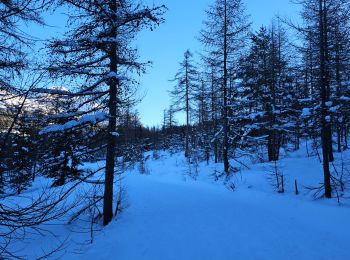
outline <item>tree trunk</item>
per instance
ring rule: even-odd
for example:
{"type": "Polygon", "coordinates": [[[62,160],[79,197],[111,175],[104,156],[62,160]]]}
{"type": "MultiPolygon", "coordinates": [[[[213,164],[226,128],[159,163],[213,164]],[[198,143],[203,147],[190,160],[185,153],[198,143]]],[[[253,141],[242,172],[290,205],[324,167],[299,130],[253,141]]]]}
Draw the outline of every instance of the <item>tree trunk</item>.
{"type": "Polygon", "coordinates": [[[227,76],[227,31],[227,0],[225,0],[224,5],[224,47],[224,62],[223,93],[223,130],[224,134],[223,147],[223,151],[224,171],[229,174],[229,168],[228,151],[229,147],[228,138],[228,116],[227,95],[227,85],[228,81],[227,76]]]}
{"type": "Polygon", "coordinates": [[[341,133],[342,133],[341,126],[338,126],[337,129],[337,149],[339,153],[340,153],[342,149],[341,146],[342,140],[341,142],[342,138],[341,133]]]}
{"type": "MultiPolygon", "coordinates": [[[[115,157],[115,149],[116,143],[115,136],[116,128],[117,106],[117,88],[119,83],[117,78],[111,78],[109,82],[109,121],[108,126],[107,147],[106,161],[105,182],[105,186],[103,204],[103,221],[104,225],[108,225],[113,217],[113,185],[114,179],[115,157]]],[[[110,53],[110,72],[117,73],[117,47],[115,43],[113,43],[110,53]]],[[[117,6],[115,1],[112,2],[111,10],[116,12],[117,6]]],[[[115,39],[117,36],[116,28],[113,28],[111,37],[115,39]]]]}
{"type": "Polygon", "coordinates": [[[104,205],[103,209],[104,221],[104,225],[107,225],[111,220],[113,216],[113,185],[114,177],[115,155],[115,137],[114,133],[116,132],[116,105],[117,101],[116,97],[117,91],[117,84],[115,80],[111,80],[110,86],[109,115],[108,133],[107,142],[106,168],[105,177],[104,205]]]}
{"type": "Polygon", "coordinates": [[[329,165],[329,154],[330,156],[329,147],[330,142],[329,139],[329,126],[330,122],[327,122],[327,115],[328,117],[326,102],[329,101],[327,97],[327,84],[326,65],[325,46],[326,42],[325,31],[326,27],[325,26],[325,14],[326,10],[324,8],[322,0],[319,0],[319,31],[320,37],[319,41],[320,53],[320,78],[321,100],[321,107],[322,111],[321,118],[321,136],[322,148],[323,162],[324,180],[325,198],[332,198],[331,189],[331,181],[329,165]]]}
{"type": "Polygon", "coordinates": [[[348,126],[345,125],[344,130],[344,150],[347,150],[348,148],[348,126]]]}
{"type": "Polygon", "coordinates": [[[278,134],[275,130],[271,130],[269,135],[268,138],[268,157],[269,161],[275,161],[279,160],[279,152],[281,144],[281,138],[279,132],[278,134]]]}
{"type": "Polygon", "coordinates": [[[190,108],[189,107],[189,90],[188,73],[188,65],[186,60],[186,83],[185,81],[186,87],[186,94],[185,92],[186,98],[186,130],[185,151],[185,156],[186,158],[190,156],[189,149],[189,115],[190,117],[189,112],[190,108]]]}
{"type": "MultiPolygon", "coordinates": [[[[214,134],[216,134],[217,128],[217,123],[216,106],[216,102],[214,84],[214,72],[212,68],[211,75],[211,101],[212,119],[214,131],[214,134]]],[[[214,145],[213,143],[214,149],[214,159],[216,165],[218,162],[218,147],[217,138],[215,135],[214,140],[214,145]]]]}
{"type": "Polygon", "coordinates": [[[333,145],[332,130],[331,123],[329,123],[327,129],[328,139],[329,145],[328,143],[329,151],[329,161],[332,162],[334,161],[333,145]]]}

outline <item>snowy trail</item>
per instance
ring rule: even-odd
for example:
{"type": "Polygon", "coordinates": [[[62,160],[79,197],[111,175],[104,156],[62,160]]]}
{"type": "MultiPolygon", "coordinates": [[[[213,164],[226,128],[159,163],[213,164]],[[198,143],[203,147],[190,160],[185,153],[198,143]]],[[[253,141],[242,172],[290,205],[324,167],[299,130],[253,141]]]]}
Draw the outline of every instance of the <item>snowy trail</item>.
{"type": "MultiPolygon", "coordinates": [[[[277,194],[270,194],[245,188],[241,188],[234,192],[228,190],[224,187],[193,181],[184,182],[151,176],[140,176],[132,175],[127,179],[128,197],[131,206],[122,214],[118,220],[105,229],[104,233],[99,235],[91,248],[83,255],[81,259],[173,259],[296,259],[346,259],[350,242],[350,209],[312,201],[306,201],[277,194]]],[[[78,255],[72,255],[70,259],[76,259],[78,255]]]]}

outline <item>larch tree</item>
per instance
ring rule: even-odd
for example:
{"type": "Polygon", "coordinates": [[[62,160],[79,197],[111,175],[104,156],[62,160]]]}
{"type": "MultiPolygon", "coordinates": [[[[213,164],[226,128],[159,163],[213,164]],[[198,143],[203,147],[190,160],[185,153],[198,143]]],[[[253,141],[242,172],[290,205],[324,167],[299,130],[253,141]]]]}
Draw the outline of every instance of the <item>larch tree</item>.
{"type": "Polygon", "coordinates": [[[325,197],[331,198],[332,194],[331,187],[331,176],[329,164],[330,159],[329,154],[331,149],[332,141],[328,139],[331,138],[332,140],[331,132],[330,115],[329,117],[328,104],[326,103],[330,102],[329,68],[328,65],[328,29],[327,22],[328,16],[327,9],[326,0],[319,0],[319,13],[318,18],[319,32],[319,60],[320,64],[319,81],[319,86],[321,105],[321,141],[322,145],[323,165],[324,175],[325,197]]]}
{"type": "Polygon", "coordinates": [[[266,140],[269,161],[277,161],[279,158],[279,151],[282,144],[283,136],[294,129],[296,116],[291,105],[294,97],[293,79],[287,51],[287,41],[282,29],[273,25],[270,30],[262,26],[259,31],[251,36],[251,48],[248,56],[241,60],[241,68],[242,86],[237,95],[241,108],[236,110],[244,111],[235,115],[236,118],[241,118],[237,121],[242,123],[241,130],[243,135],[257,138],[257,140],[266,140]]]}
{"type": "Polygon", "coordinates": [[[171,95],[173,99],[173,106],[175,110],[180,111],[184,111],[186,116],[186,122],[185,145],[185,157],[190,157],[190,139],[191,117],[191,113],[193,109],[193,103],[195,100],[196,93],[198,86],[198,72],[195,66],[192,58],[193,54],[188,50],[184,54],[184,58],[180,65],[179,72],[175,75],[174,80],[176,84],[174,88],[171,92],[171,95]]]}
{"type": "Polygon", "coordinates": [[[218,68],[220,74],[221,86],[221,93],[220,97],[222,101],[221,110],[221,121],[223,137],[223,150],[224,172],[228,174],[230,169],[229,158],[229,131],[230,133],[229,118],[230,113],[229,109],[230,105],[229,88],[233,88],[235,69],[236,63],[240,55],[240,51],[244,46],[245,40],[247,37],[250,26],[243,1],[239,0],[216,0],[213,5],[209,7],[206,13],[207,18],[204,22],[204,28],[200,34],[200,40],[204,46],[206,52],[205,56],[209,57],[218,68]]]}
{"type": "Polygon", "coordinates": [[[18,84],[23,82],[23,74],[24,70],[28,69],[30,64],[28,54],[28,50],[33,46],[35,42],[31,36],[27,34],[22,30],[23,24],[33,23],[43,25],[44,23],[42,16],[42,12],[49,2],[44,0],[39,1],[29,0],[1,0],[0,3],[0,103],[5,107],[8,113],[2,113],[1,118],[3,128],[0,135],[0,193],[4,184],[3,174],[7,167],[4,162],[5,157],[9,157],[10,153],[6,151],[8,148],[11,135],[22,113],[29,94],[29,89],[38,83],[36,80],[25,86],[18,84]],[[21,100],[13,106],[14,100],[21,100]],[[10,107],[6,104],[12,104],[10,107]]]}
{"type": "Polygon", "coordinates": [[[1,41],[0,46],[0,90],[9,89],[16,87],[11,84],[14,75],[27,67],[28,65],[27,53],[24,51],[25,47],[30,47],[33,43],[33,38],[29,35],[24,33],[21,27],[22,24],[30,22],[43,25],[44,23],[41,13],[48,1],[20,0],[0,0],[0,37],[1,41]]]}
{"type": "MultiPolygon", "coordinates": [[[[312,131],[315,136],[320,139],[320,144],[322,152],[325,197],[332,198],[332,178],[330,168],[330,162],[334,161],[333,150],[333,132],[334,126],[338,128],[343,119],[339,113],[343,113],[348,105],[349,100],[346,88],[348,59],[347,32],[349,24],[349,3],[345,0],[314,0],[312,1],[299,1],[302,5],[302,12],[303,26],[300,27],[294,26],[304,39],[303,53],[305,68],[305,86],[304,90],[306,103],[304,102],[303,114],[308,114],[308,125],[312,125],[312,131]]],[[[339,136],[341,131],[337,129],[339,136]]]]}
{"type": "Polygon", "coordinates": [[[218,131],[220,114],[221,114],[220,107],[221,107],[220,102],[221,83],[219,69],[214,59],[206,56],[202,56],[202,63],[203,68],[202,75],[202,80],[204,80],[204,87],[206,90],[206,102],[208,106],[208,113],[209,125],[210,129],[208,132],[208,136],[210,136],[210,141],[213,151],[215,164],[219,162],[219,158],[221,158],[219,150],[219,139],[217,135],[218,131]]]}
{"type": "MultiPolygon", "coordinates": [[[[165,6],[158,6],[148,7],[129,0],[89,0],[85,1],[73,0],[62,0],[59,4],[66,5],[72,10],[69,19],[69,30],[64,39],[58,39],[51,41],[50,46],[52,57],[49,71],[58,77],[64,77],[76,80],[78,88],[71,96],[79,96],[82,101],[80,109],[86,114],[104,111],[108,120],[107,129],[106,159],[103,204],[103,222],[106,226],[113,218],[113,187],[115,167],[118,110],[125,104],[124,100],[129,100],[129,96],[134,94],[132,88],[134,81],[132,77],[133,73],[142,73],[148,63],[142,63],[138,61],[137,50],[132,46],[132,42],[140,30],[146,27],[152,29],[163,21],[162,16],[165,11],[165,6]]],[[[95,122],[105,119],[99,116],[91,121],[95,122]]]]}

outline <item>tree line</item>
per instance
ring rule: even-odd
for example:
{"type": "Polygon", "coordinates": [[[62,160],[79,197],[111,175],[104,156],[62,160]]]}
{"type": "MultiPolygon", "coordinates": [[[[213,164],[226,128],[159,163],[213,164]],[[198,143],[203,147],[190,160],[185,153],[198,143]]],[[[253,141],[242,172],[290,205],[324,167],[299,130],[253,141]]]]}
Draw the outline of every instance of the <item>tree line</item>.
{"type": "Polygon", "coordinates": [[[262,26],[257,31],[252,32],[250,18],[246,11],[245,3],[241,0],[217,0],[206,10],[206,19],[198,37],[203,49],[195,61],[190,50],[186,51],[175,78],[176,83],[172,92],[172,106],[166,111],[168,123],[163,124],[165,128],[171,128],[173,115],[178,111],[185,111],[186,122],[185,145],[185,156],[190,158],[191,150],[201,150],[204,157],[213,156],[216,162],[223,162],[224,166],[223,172],[228,175],[234,170],[229,161],[245,153],[257,154],[263,146],[262,159],[274,162],[279,160],[281,148],[293,144],[295,150],[299,149],[301,141],[311,140],[313,151],[323,151],[319,156],[323,165],[324,182],[322,186],[325,198],[332,198],[332,187],[343,186],[343,181],[331,173],[330,166],[334,160],[334,150],[341,152],[348,148],[349,114],[349,13],[349,1],[341,0],[329,1],[325,0],[297,1],[301,8],[299,24],[283,17],[275,17],[268,26],[262,26]]]}

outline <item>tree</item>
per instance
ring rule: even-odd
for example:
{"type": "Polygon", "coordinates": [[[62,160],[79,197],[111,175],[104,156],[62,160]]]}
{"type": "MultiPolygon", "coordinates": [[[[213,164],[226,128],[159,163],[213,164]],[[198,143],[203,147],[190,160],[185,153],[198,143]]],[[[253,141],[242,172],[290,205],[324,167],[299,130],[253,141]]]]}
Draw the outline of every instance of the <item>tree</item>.
{"type": "Polygon", "coordinates": [[[257,33],[253,34],[251,38],[252,42],[250,51],[247,57],[241,60],[241,69],[242,85],[241,89],[237,94],[241,107],[235,110],[242,111],[234,115],[236,122],[241,122],[241,129],[244,129],[242,135],[249,136],[261,140],[266,139],[267,148],[269,161],[275,161],[279,159],[279,151],[282,144],[283,136],[289,132],[293,131],[296,125],[296,114],[292,106],[294,98],[293,77],[292,71],[289,64],[290,60],[289,55],[286,49],[288,47],[285,35],[281,27],[276,28],[273,24],[270,30],[262,26],[257,33]]]}
{"type": "Polygon", "coordinates": [[[139,31],[145,27],[153,28],[164,20],[159,17],[166,11],[164,6],[148,8],[129,0],[109,0],[105,1],[93,0],[84,1],[72,0],[62,0],[61,4],[66,4],[72,8],[70,30],[63,40],[54,40],[49,44],[53,57],[49,70],[57,76],[61,76],[78,79],[79,89],[75,94],[85,99],[82,103],[87,113],[102,111],[108,109],[107,145],[103,210],[104,224],[106,225],[111,221],[113,214],[113,184],[115,161],[116,135],[117,137],[116,127],[118,116],[117,112],[119,107],[123,105],[123,94],[132,92],[132,82],[125,77],[131,72],[142,72],[146,64],[137,61],[137,51],[131,46],[131,42],[139,31]]]}
{"type": "Polygon", "coordinates": [[[175,110],[173,106],[170,106],[169,109],[164,110],[163,119],[163,129],[166,133],[171,135],[172,131],[174,126],[176,126],[177,122],[175,118],[175,110]]]}
{"type": "Polygon", "coordinates": [[[219,137],[218,132],[220,132],[218,119],[220,118],[220,97],[221,87],[220,73],[218,73],[220,70],[214,60],[209,57],[202,56],[203,64],[202,80],[204,80],[204,86],[202,85],[206,91],[206,100],[208,107],[209,130],[208,131],[208,140],[213,147],[214,159],[215,163],[219,163],[219,158],[221,158],[219,151],[219,137]]]}
{"type": "MultiPolygon", "coordinates": [[[[5,105],[5,109],[11,113],[5,113],[2,120],[6,127],[0,134],[0,193],[4,187],[4,158],[7,153],[10,138],[13,133],[13,130],[21,114],[30,91],[21,89],[17,84],[16,79],[21,79],[23,71],[29,67],[29,63],[27,54],[24,50],[33,45],[33,41],[31,37],[23,32],[20,28],[22,24],[31,22],[37,24],[44,24],[41,14],[43,8],[47,5],[47,1],[19,0],[14,1],[10,0],[2,0],[0,3],[0,36],[1,40],[0,45],[0,88],[1,98],[0,102],[5,105]],[[17,100],[21,98],[18,106],[8,106],[10,100],[17,100]]],[[[41,80],[35,80],[30,84],[29,89],[35,85],[41,80]]]]}
{"type": "Polygon", "coordinates": [[[26,52],[24,51],[24,47],[32,46],[33,42],[32,38],[21,30],[21,24],[31,22],[43,25],[44,23],[41,14],[42,10],[46,7],[48,1],[20,0],[0,0],[0,35],[1,39],[0,48],[0,90],[11,89],[9,88],[15,89],[15,87],[10,83],[15,75],[28,66],[28,61],[26,52]]]}
{"type": "Polygon", "coordinates": [[[248,17],[245,13],[245,7],[241,0],[216,0],[214,4],[206,11],[207,19],[204,23],[205,27],[201,32],[200,36],[200,40],[204,46],[207,52],[207,57],[213,61],[212,64],[216,65],[220,74],[221,86],[221,97],[222,102],[221,109],[221,121],[223,136],[223,150],[224,172],[229,173],[229,118],[229,92],[230,72],[233,67],[232,67],[239,57],[239,52],[244,46],[245,41],[250,25],[248,21],[248,17]]]}
{"type": "Polygon", "coordinates": [[[329,160],[330,146],[333,142],[328,138],[333,138],[328,134],[332,132],[331,131],[331,127],[328,112],[327,104],[326,103],[330,101],[329,84],[329,73],[327,65],[328,53],[328,40],[327,36],[328,32],[327,27],[327,6],[325,5],[326,1],[324,0],[319,0],[319,42],[320,64],[319,86],[320,88],[321,110],[321,138],[323,159],[324,179],[325,191],[325,195],[327,198],[331,198],[331,181],[329,165],[329,160]]]}
{"type": "Polygon", "coordinates": [[[325,196],[330,199],[332,195],[331,178],[329,163],[334,160],[333,151],[333,126],[340,125],[336,122],[343,119],[340,115],[341,107],[344,109],[347,105],[346,91],[342,86],[346,80],[346,70],[348,57],[347,44],[342,44],[347,42],[347,33],[349,22],[349,8],[348,1],[342,0],[336,0],[332,1],[324,0],[314,0],[312,1],[301,1],[303,8],[302,17],[304,21],[304,27],[292,26],[302,34],[305,40],[303,51],[305,64],[305,80],[307,83],[304,91],[308,97],[308,101],[303,110],[310,114],[309,119],[313,125],[313,131],[320,139],[322,151],[325,196]]]}
{"type": "MultiPolygon", "coordinates": [[[[86,152],[90,150],[86,145],[90,142],[84,139],[85,134],[92,131],[85,126],[84,129],[69,129],[61,131],[55,131],[41,132],[40,146],[42,149],[43,154],[41,160],[41,173],[45,176],[54,180],[52,186],[63,186],[69,181],[74,181],[81,177],[82,171],[78,168],[86,157],[86,152]]],[[[79,116],[73,116],[75,109],[76,99],[68,96],[54,95],[55,96],[45,95],[37,99],[47,106],[46,107],[50,114],[42,124],[54,128],[55,126],[68,124],[73,120],[77,120],[79,116]]],[[[57,90],[65,88],[53,88],[57,90]]]]}
{"type": "Polygon", "coordinates": [[[171,94],[173,98],[173,104],[174,108],[178,111],[185,111],[186,117],[186,122],[185,145],[185,157],[189,157],[190,153],[189,143],[190,135],[190,114],[193,109],[192,108],[197,89],[198,79],[198,74],[197,70],[194,65],[192,59],[193,55],[188,49],[184,54],[184,60],[180,64],[180,68],[173,81],[177,82],[171,94]]]}

